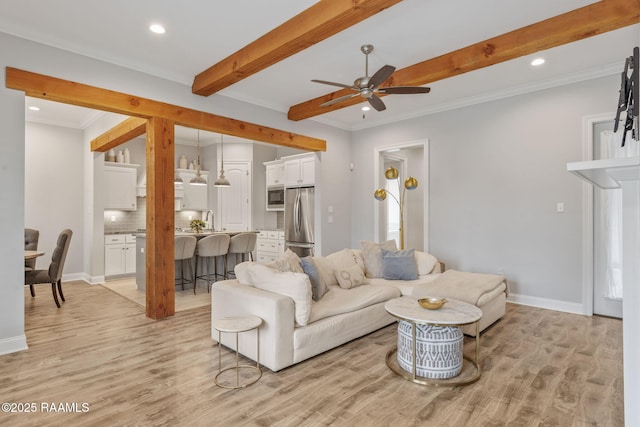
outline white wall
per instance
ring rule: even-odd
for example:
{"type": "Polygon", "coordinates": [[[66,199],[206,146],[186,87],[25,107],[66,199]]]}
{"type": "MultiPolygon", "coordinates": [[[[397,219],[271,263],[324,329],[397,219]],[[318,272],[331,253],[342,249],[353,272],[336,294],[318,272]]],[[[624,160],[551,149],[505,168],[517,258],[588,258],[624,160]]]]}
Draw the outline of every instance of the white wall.
{"type": "Polygon", "coordinates": [[[45,252],[44,256],[37,259],[37,268],[42,269],[48,268],[59,233],[68,227],[73,233],[64,268],[65,278],[81,278],[84,270],[84,213],[83,138],[83,131],[37,123],[27,123],[25,129],[25,211],[24,218],[26,227],[40,230],[38,249],[45,252]]]}
{"type": "MultiPolygon", "coordinates": [[[[566,171],[566,163],[582,159],[582,117],[610,111],[615,107],[620,78],[611,76],[495,101],[356,132],[353,137],[353,158],[371,159],[374,148],[400,142],[428,138],[430,142],[430,177],[424,184],[430,186],[430,252],[445,262],[448,268],[493,273],[503,270],[509,281],[512,293],[524,296],[524,302],[540,305],[550,304],[571,311],[580,311],[582,302],[581,263],[582,183],[566,171]],[[556,202],[565,202],[566,213],[556,213],[556,202]]],[[[367,162],[362,162],[356,173],[352,204],[353,224],[352,243],[373,238],[372,190],[373,172],[367,162]]]]}

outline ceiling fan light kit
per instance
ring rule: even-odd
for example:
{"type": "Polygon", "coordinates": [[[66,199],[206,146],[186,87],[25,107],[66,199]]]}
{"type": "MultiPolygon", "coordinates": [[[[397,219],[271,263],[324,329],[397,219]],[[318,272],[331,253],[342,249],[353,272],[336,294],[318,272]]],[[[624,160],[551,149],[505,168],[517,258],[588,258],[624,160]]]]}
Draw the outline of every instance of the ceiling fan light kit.
{"type": "Polygon", "coordinates": [[[373,45],[366,44],[361,46],[362,53],[365,54],[365,76],[357,78],[352,85],[316,79],[312,80],[314,82],[343,88],[353,90],[355,93],[340,97],[321,104],[322,107],[332,105],[348,99],[360,96],[368,101],[371,106],[378,111],[384,111],[386,107],[384,103],[377,94],[410,94],[429,93],[431,88],[416,86],[400,86],[379,88],[380,85],[390,78],[396,68],[390,65],[385,65],[373,74],[373,76],[369,76],[368,63],[368,56],[374,49],[373,45]]]}

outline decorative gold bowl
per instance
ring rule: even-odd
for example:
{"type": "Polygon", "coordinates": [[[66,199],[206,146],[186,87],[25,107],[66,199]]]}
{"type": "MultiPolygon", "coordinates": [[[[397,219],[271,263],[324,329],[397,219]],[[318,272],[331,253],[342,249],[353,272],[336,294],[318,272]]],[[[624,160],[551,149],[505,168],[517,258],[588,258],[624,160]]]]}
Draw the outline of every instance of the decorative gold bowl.
{"type": "Polygon", "coordinates": [[[448,301],[444,298],[432,297],[428,297],[419,299],[418,300],[419,305],[424,308],[434,310],[439,309],[448,301]]]}

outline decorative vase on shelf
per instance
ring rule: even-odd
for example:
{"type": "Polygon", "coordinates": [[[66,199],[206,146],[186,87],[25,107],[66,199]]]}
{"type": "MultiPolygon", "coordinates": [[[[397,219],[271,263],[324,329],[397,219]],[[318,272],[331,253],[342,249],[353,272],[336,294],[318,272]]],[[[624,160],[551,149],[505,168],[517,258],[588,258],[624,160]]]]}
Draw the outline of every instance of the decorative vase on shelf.
{"type": "Polygon", "coordinates": [[[116,162],[119,163],[124,163],[124,155],[123,151],[119,151],[117,155],[116,162]]]}
{"type": "Polygon", "coordinates": [[[193,161],[189,163],[189,165],[188,169],[193,170],[195,169],[195,165],[194,165],[193,161]]]}
{"type": "Polygon", "coordinates": [[[126,148],[124,150],[124,163],[129,164],[131,163],[130,149],[126,148]]]}
{"type": "Polygon", "coordinates": [[[116,155],[114,150],[112,149],[110,149],[107,154],[106,159],[106,161],[111,162],[115,162],[116,160],[116,155]]]}
{"type": "Polygon", "coordinates": [[[187,159],[185,155],[183,153],[179,159],[179,168],[182,169],[187,169],[187,159]]]}

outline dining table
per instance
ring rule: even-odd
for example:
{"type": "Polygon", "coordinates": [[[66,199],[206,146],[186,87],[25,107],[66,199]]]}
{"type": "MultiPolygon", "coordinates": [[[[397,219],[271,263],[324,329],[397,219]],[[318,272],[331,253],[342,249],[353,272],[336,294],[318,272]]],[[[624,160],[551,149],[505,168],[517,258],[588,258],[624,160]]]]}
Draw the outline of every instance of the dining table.
{"type": "Polygon", "coordinates": [[[35,250],[25,250],[24,257],[25,261],[28,260],[34,259],[40,256],[44,255],[44,252],[39,251],[35,250]]]}
{"type": "MultiPolygon", "coordinates": [[[[32,260],[33,260],[45,254],[45,252],[34,250],[25,250],[24,259],[25,261],[32,260]]],[[[33,270],[33,268],[29,266],[26,265],[26,262],[25,265],[25,272],[33,270]]]]}

